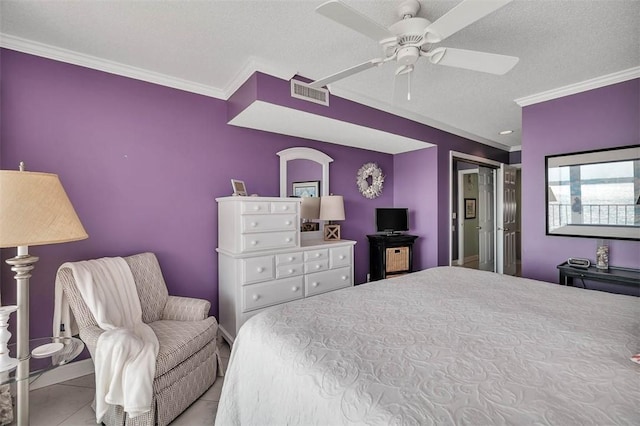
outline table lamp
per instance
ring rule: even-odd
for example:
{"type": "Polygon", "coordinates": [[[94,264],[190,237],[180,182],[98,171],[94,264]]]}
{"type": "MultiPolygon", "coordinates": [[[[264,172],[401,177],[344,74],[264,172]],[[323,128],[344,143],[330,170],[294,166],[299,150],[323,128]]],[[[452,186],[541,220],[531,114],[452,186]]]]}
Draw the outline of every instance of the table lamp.
{"type": "MultiPolygon", "coordinates": [[[[52,244],[81,240],[89,238],[77,215],[56,174],[29,172],[24,171],[24,163],[20,163],[20,171],[0,170],[0,248],[17,247],[17,256],[6,261],[12,267],[17,285],[17,324],[16,328],[17,366],[15,378],[17,385],[17,425],[29,425],[29,279],[35,264],[40,258],[28,254],[28,246],[52,244]]],[[[0,347],[0,352],[7,349],[0,347]]]]}
{"type": "Polygon", "coordinates": [[[320,197],[303,197],[301,204],[301,211],[300,215],[302,219],[301,231],[319,231],[319,223],[312,220],[320,218],[320,197]]]}
{"type": "Polygon", "coordinates": [[[326,241],[341,240],[340,231],[340,225],[331,223],[332,221],[343,220],[345,219],[343,196],[336,195],[322,196],[320,202],[320,219],[327,221],[324,226],[324,240],[326,241]]]}

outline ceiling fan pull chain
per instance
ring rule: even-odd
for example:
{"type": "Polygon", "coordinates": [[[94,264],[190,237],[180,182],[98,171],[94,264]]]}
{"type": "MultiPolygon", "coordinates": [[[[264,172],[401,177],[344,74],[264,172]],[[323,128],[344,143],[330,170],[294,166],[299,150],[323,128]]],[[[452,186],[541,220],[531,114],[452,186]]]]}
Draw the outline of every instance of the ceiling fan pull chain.
{"type": "Polygon", "coordinates": [[[412,71],[409,71],[408,76],[408,85],[407,96],[407,100],[410,101],[411,99],[411,81],[412,71]]]}

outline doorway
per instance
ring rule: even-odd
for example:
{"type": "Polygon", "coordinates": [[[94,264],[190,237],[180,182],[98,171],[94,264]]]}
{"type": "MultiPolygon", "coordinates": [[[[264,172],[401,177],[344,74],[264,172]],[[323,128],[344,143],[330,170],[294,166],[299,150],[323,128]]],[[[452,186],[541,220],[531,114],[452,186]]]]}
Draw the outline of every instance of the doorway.
{"type": "Polygon", "coordinates": [[[450,221],[450,265],[461,266],[474,269],[479,269],[519,276],[521,271],[520,251],[520,170],[494,161],[461,153],[451,152],[450,198],[451,202],[450,221]]]}

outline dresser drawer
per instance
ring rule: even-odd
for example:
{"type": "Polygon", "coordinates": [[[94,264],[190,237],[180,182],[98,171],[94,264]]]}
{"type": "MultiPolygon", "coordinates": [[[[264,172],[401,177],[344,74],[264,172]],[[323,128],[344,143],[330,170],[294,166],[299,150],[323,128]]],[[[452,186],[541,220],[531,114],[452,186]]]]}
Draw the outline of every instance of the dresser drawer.
{"type": "Polygon", "coordinates": [[[263,201],[244,201],[241,205],[241,214],[269,214],[269,206],[270,206],[269,202],[263,201]]]}
{"type": "Polygon", "coordinates": [[[343,247],[331,248],[329,251],[330,264],[330,268],[334,269],[337,268],[351,265],[351,246],[345,246],[343,247]]]}
{"type": "Polygon", "coordinates": [[[276,265],[285,265],[303,263],[303,257],[302,252],[293,252],[291,253],[280,254],[276,255],[276,265]]]}
{"type": "Polygon", "coordinates": [[[303,277],[296,277],[245,286],[242,288],[243,300],[243,310],[244,312],[268,306],[303,298],[303,277]]]}
{"type": "Polygon", "coordinates": [[[289,213],[296,214],[297,206],[300,203],[294,202],[272,202],[270,209],[271,213],[289,213]]]}
{"type": "Polygon", "coordinates": [[[279,214],[277,215],[246,215],[241,217],[241,233],[276,231],[296,230],[297,225],[296,214],[279,214]]]}
{"type": "Polygon", "coordinates": [[[275,276],[273,262],[273,255],[246,259],[241,260],[243,284],[272,280],[275,276]]]}
{"type": "Polygon", "coordinates": [[[241,244],[242,250],[246,252],[282,248],[295,247],[297,243],[296,238],[296,231],[289,231],[287,232],[273,232],[267,233],[245,234],[241,235],[241,244]]]}
{"type": "Polygon", "coordinates": [[[289,277],[294,276],[298,276],[303,274],[303,264],[292,264],[290,265],[282,265],[276,266],[276,278],[280,279],[281,278],[289,277]]]}
{"type": "Polygon", "coordinates": [[[310,296],[330,291],[348,287],[352,285],[351,268],[347,267],[347,268],[334,269],[311,274],[305,276],[305,296],[310,296]]]}
{"type": "Polygon", "coordinates": [[[305,262],[309,261],[324,260],[328,260],[328,249],[320,249],[316,250],[304,251],[304,258],[305,262]]]}
{"type": "Polygon", "coordinates": [[[324,271],[328,269],[329,269],[329,264],[328,260],[320,260],[316,261],[313,261],[305,262],[304,267],[304,272],[306,273],[310,273],[324,271]]]}

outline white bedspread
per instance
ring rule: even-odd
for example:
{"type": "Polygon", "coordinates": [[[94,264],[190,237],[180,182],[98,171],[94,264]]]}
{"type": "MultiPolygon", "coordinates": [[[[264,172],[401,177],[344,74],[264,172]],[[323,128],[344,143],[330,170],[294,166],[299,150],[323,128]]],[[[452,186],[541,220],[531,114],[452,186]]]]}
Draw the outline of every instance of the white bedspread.
{"type": "Polygon", "coordinates": [[[280,306],[253,317],[242,327],[234,344],[217,414],[216,425],[337,425],[348,424],[393,425],[468,424],[475,425],[526,424],[585,425],[640,424],[640,366],[628,359],[640,350],[640,299],[453,267],[442,267],[337,291],[280,306]]]}
{"type": "MultiPolygon", "coordinates": [[[[95,409],[97,422],[100,423],[108,408],[107,404],[120,405],[132,417],[148,412],[151,406],[153,392],[152,387],[159,344],[156,335],[150,327],[142,322],[142,312],[132,273],[126,261],[121,258],[103,258],[99,259],[63,264],[60,268],[68,268],[72,270],[78,289],[100,328],[107,330],[98,337],[94,359],[96,382],[95,409]]],[[[54,331],[58,320],[69,322],[69,315],[59,311],[69,308],[58,296],[63,293],[56,288],[56,307],[54,315],[54,331]]]]}

